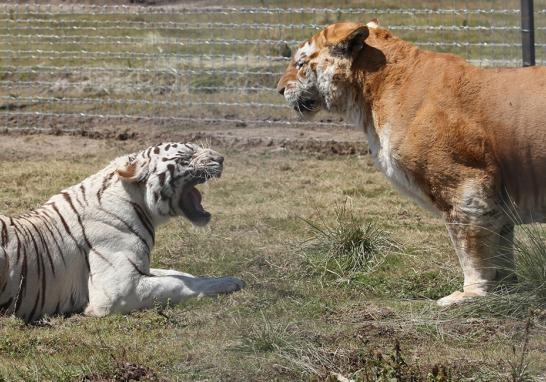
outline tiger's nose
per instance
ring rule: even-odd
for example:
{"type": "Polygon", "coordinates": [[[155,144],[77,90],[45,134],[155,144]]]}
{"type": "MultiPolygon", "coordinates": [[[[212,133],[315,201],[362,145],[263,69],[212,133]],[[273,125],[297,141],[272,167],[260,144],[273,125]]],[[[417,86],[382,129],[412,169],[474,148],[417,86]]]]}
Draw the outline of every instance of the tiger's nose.
{"type": "Polygon", "coordinates": [[[285,87],[281,87],[277,89],[280,95],[284,95],[285,91],[285,87]]]}
{"type": "Polygon", "coordinates": [[[208,154],[211,161],[215,162],[221,165],[224,163],[224,158],[222,155],[215,151],[211,150],[209,150],[208,154]]]}

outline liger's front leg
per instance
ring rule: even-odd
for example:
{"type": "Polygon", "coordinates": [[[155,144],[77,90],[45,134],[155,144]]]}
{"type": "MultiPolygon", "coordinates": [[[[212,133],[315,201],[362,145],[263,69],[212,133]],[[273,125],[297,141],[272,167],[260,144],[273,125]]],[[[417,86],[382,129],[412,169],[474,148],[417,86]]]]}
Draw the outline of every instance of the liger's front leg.
{"type": "Polygon", "coordinates": [[[448,231],[463,271],[464,278],[463,291],[457,291],[437,301],[439,305],[444,306],[463,301],[473,297],[485,295],[500,282],[511,280],[513,276],[513,266],[514,266],[512,249],[513,229],[513,224],[494,224],[486,222],[479,224],[473,224],[454,222],[447,225],[448,231]]]}

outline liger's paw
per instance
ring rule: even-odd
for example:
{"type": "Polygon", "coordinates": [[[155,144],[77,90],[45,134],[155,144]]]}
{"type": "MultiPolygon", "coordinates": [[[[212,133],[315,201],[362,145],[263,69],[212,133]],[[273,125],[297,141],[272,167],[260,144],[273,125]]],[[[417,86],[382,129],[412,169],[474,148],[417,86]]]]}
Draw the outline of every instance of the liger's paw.
{"type": "Polygon", "coordinates": [[[439,306],[449,306],[455,304],[466,302],[470,299],[483,296],[487,293],[483,292],[467,292],[455,291],[455,292],[436,301],[439,306]]]}

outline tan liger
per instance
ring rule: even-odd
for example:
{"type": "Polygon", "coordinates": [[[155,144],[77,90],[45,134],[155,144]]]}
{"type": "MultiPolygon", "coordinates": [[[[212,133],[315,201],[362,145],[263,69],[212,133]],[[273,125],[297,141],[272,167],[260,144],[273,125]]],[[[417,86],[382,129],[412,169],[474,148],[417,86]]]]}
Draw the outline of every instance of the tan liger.
{"type": "Polygon", "coordinates": [[[365,132],[374,162],[395,186],[427,209],[443,217],[464,273],[463,291],[457,291],[437,301],[441,305],[447,305],[485,294],[501,280],[512,277],[514,265],[513,250],[514,220],[505,212],[513,206],[523,222],[544,221],[546,214],[546,67],[484,69],[473,66],[458,56],[422,50],[381,28],[375,20],[366,25],[355,23],[336,23],[324,29],[299,46],[278,85],[278,90],[292,107],[306,118],[322,109],[344,115],[365,132]]]}

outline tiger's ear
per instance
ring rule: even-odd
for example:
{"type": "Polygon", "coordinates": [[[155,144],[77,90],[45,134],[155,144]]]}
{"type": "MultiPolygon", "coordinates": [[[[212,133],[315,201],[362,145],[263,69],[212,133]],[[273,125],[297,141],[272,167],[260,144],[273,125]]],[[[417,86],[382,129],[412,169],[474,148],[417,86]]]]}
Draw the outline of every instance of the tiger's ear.
{"type": "Polygon", "coordinates": [[[123,181],[128,182],[135,182],[137,179],[137,166],[136,162],[131,162],[121,167],[117,168],[115,172],[116,172],[117,176],[123,181]]]}
{"type": "Polygon", "coordinates": [[[137,161],[133,161],[126,164],[116,169],[116,174],[122,181],[132,183],[141,181],[146,175],[144,169],[138,165],[137,161]]]}
{"type": "Polygon", "coordinates": [[[343,23],[334,30],[334,36],[329,43],[332,54],[340,56],[349,57],[353,58],[364,48],[365,44],[364,40],[369,36],[369,30],[367,26],[362,24],[348,23],[343,23]]]}

